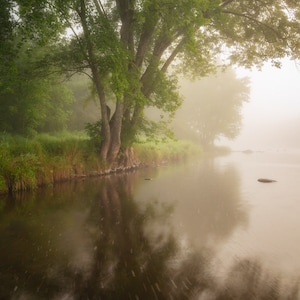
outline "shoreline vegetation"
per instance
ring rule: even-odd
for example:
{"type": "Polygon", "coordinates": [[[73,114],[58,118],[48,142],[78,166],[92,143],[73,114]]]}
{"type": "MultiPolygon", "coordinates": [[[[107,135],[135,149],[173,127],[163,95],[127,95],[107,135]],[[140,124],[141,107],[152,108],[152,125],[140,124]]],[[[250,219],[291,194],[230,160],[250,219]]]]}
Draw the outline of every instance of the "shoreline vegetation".
{"type": "Polygon", "coordinates": [[[95,145],[91,139],[84,133],[77,133],[63,132],[55,134],[39,134],[32,138],[28,138],[6,134],[0,134],[0,194],[12,193],[17,191],[32,190],[39,187],[52,185],[56,183],[84,177],[99,176],[143,167],[156,166],[163,164],[180,161],[194,155],[200,156],[204,153],[201,146],[190,141],[180,140],[162,139],[159,141],[141,141],[135,144],[130,148],[132,159],[130,166],[121,163],[109,169],[101,162],[95,145]]]}

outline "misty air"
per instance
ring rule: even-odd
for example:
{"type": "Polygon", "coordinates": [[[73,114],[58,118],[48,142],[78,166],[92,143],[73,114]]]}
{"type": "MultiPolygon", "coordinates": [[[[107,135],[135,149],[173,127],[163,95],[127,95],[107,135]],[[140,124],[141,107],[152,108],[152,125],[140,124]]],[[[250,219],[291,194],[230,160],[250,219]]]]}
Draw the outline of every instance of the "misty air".
{"type": "Polygon", "coordinates": [[[207,0],[100,0],[32,1],[12,0],[1,2],[0,14],[0,299],[17,300],[85,300],[197,300],[300,300],[299,178],[300,172],[300,10],[298,0],[261,1],[207,0]]]}

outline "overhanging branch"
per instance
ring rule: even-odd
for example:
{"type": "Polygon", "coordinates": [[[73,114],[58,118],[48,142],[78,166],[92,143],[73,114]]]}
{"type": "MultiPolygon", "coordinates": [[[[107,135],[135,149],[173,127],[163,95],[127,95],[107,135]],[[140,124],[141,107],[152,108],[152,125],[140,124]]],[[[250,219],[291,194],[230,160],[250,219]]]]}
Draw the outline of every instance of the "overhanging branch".
{"type": "Polygon", "coordinates": [[[101,2],[101,0],[93,0],[95,6],[97,11],[98,11],[99,15],[102,15],[103,14],[106,18],[107,16],[103,6],[101,2]]]}
{"type": "Polygon", "coordinates": [[[276,29],[275,29],[271,26],[265,23],[260,21],[253,17],[244,13],[240,13],[235,11],[227,10],[223,10],[222,12],[227,14],[231,14],[237,16],[245,18],[266,28],[273,32],[279,39],[284,39],[276,29]]]}
{"type": "Polygon", "coordinates": [[[162,72],[166,72],[171,63],[173,62],[177,55],[180,51],[185,43],[186,39],[184,37],[178,44],[172,52],[164,64],[161,69],[162,72]]]}
{"type": "Polygon", "coordinates": [[[228,1],[223,1],[222,4],[221,2],[219,6],[222,7],[223,7],[231,3],[232,2],[236,1],[234,0],[226,0],[228,1]]]}

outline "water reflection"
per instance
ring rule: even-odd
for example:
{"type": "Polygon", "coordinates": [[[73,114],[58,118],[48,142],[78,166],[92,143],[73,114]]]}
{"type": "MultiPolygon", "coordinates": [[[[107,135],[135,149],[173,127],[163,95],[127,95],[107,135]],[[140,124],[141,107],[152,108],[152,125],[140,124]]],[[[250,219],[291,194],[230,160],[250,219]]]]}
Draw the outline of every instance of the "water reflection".
{"type": "Polygon", "coordinates": [[[244,203],[241,202],[241,197],[239,187],[239,175],[233,165],[229,165],[222,169],[215,165],[213,160],[207,160],[202,163],[198,173],[198,185],[196,183],[198,199],[197,198],[199,212],[200,211],[201,217],[198,216],[199,222],[197,227],[199,231],[199,235],[206,238],[207,241],[213,240],[214,244],[221,243],[225,240],[227,240],[238,227],[246,228],[248,221],[247,211],[244,203]]]}
{"type": "MultiPolygon", "coordinates": [[[[169,221],[176,209],[172,203],[160,203],[150,200],[143,205],[134,199],[134,191],[142,181],[140,173],[135,173],[66,184],[28,194],[17,195],[14,199],[7,199],[2,206],[0,228],[0,299],[165,299],[297,299],[298,287],[297,282],[282,292],[281,279],[264,270],[260,262],[253,260],[241,260],[234,265],[226,278],[221,280],[211,267],[214,252],[208,246],[204,248],[183,246],[176,234],[169,221]],[[155,228],[155,234],[150,230],[155,228]]],[[[229,190],[232,207],[223,207],[220,202],[222,194],[230,184],[226,183],[226,172],[218,177],[213,167],[211,174],[199,175],[201,180],[198,187],[202,192],[201,199],[217,199],[217,211],[206,213],[209,206],[204,200],[201,222],[197,224],[201,235],[205,233],[201,228],[213,224],[212,229],[205,235],[219,236],[223,239],[246,217],[236,211],[237,193],[229,190]],[[217,188],[209,189],[208,185],[214,173],[217,188]],[[223,231],[219,231],[224,224],[230,224],[223,231]]]]}
{"type": "Polygon", "coordinates": [[[245,259],[238,262],[232,267],[223,287],[219,293],[217,299],[279,299],[299,299],[299,282],[290,282],[283,285],[282,278],[278,275],[273,274],[264,270],[261,263],[254,259],[245,259]]]}
{"type": "Polygon", "coordinates": [[[220,168],[212,158],[201,162],[192,167],[188,165],[184,165],[180,168],[176,167],[162,171],[160,177],[142,186],[136,194],[135,197],[141,202],[157,201],[176,205],[173,215],[175,226],[180,233],[199,247],[211,246],[216,247],[228,239],[237,228],[247,229],[248,221],[248,207],[242,200],[239,182],[240,181],[239,174],[233,165],[229,164],[220,168]],[[173,174],[170,177],[169,172],[173,174]]]}

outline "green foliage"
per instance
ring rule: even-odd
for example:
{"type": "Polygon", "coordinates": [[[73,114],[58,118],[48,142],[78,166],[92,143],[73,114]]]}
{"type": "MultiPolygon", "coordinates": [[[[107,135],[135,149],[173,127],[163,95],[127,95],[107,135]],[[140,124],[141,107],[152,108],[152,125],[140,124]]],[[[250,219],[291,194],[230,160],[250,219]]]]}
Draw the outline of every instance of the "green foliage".
{"type": "MultiPolygon", "coordinates": [[[[0,69],[0,74],[5,76],[6,72],[10,70],[13,71],[14,68],[12,62],[16,52],[14,40],[14,29],[16,21],[12,17],[12,12],[14,8],[13,2],[5,0],[0,0],[0,8],[1,6],[0,15],[0,38],[1,42],[0,51],[0,62],[1,60],[0,69]]],[[[0,76],[0,91],[3,86],[2,78],[0,76]]]]}
{"type": "Polygon", "coordinates": [[[35,173],[37,169],[39,162],[37,157],[35,153],[38,153],[40,149],[35,143],[31,143],[27,140],[22,137],[14,137],[7,135],[0,135],[0,168],[2,191],[3,189],[4,182],[7,189],[11,191],[14,190],[20,190],[31,189],[36,187],[36,180],[35,173]]]}
{"type": "Polygon", "coordinates": [[[85,130],[90,138],[91,143],[95,150],[96,149],[100,149],[103,138],[102,135],[102,122],[101,120],[94,123],[87,123],[85,126],[85,130]]]}
{"type": "Polygon", "coordinates": [[[49,70],[41,70],[36,66],[39,57],[44,55],[46,49],[37,46],[31,43],[27,43],[19,47],[17,53],[11,61],[9,65],[0,67],[0,130],[16,134],[31,135],[38,131],[47,131],[62,130],[66,125],[70,114],[69,107],[73,100],[73,97],[69,89],[60,81],[59,76],[47,75],[49,70]]]}
{"type": "Polygon", "coordinates": [[[270,59],[275,66],[280,66],[280,58],[288,56],[294,58],[299,57],[299,36],[300,32],[299,21],[297,14],[297,10],[293,1],[275,1],[267,0],[263,4],[259,1],[251,1],[250,5],[248,1],[230,1],[230,4],[222,9],[222,14],[219,18],[215,20],[214,26],[218,33],[221,40],[225,39],[230,53],[229,58],[232,62],[243,66],[250,67],[254,65],[260,65],[265,61],[270,59]]]}
{"type": "Polygon", "coordinates": [[[23,154],[9,161],[3,170],[5,180],[9,190],[24,190],[33,189],[37,187],[36,177],[36,173],[39,163],[37,157],[33,154],[27,153],[29,154],[23,154]]]}
{"type": "Polygon", "coordinates": [[[5,133],[1,133],[0,136],[0,145],[2,152],[1,150],[2,155],[9,157],[16,157],[30,153],[38,155],[41,156],[43,151],[40,144],[35,140],[29,140],[29,139],[22,136],[17,135],[13,135],[5,133]]]}
{"type": "MultiPolygon", "coordinates": [[[[71,115],[71,105],[74,101],[73,95],[70,89],[65,84],[56,80],[57,79],[51,80],[46,88],[46,96],[43,108],[45,110],[43,119],[39,123],[36,129],[39,132],[53,132],[62,130],[67,129],[67,125],[71,115]]],[[[41,110],[40,105],[37,106],[39,107],[38,112],[42,111],[41,110]]]]}
{"type": "Polygon", "coordinates": [[[47,131],[60,130],[65,127],[70,114],[69,107],[73,100],[71,92],[67,88],[61,81],[61,75],[55,72],[53,66],[41,63],[45,56],[49,56],[53,48],[52,43],[59,36],[61,25],[51,8],[52,4],[36,1],[32,2],[22,1],[3,1],[1,8],[1,25],[0,35],[1,39],[0,56],[1,63],[0,68],[0,131],[4,131],[17,134],[32,135],[38,131],[47,131]]]}
{"type": "Polygon", "coordinates": [[[81,134],[72,134],[65,132],[56,135],[44,134],[37,135],[34,139],[30,139],[19,136],[15,136],[7,134],[0,134],[0,191],[10,191],[32,189],[42,184],[50,184],[58,180],[65,180],[70,178],[79,172],[83,172],[81,169],[84,162],[93,152],[88,147],[88,136],[81,134]]]}
{"type": "Polygon", "coordinates": [[[140,141],[141,137],[141,136],[146,138],[146,140],[151,141],[157,142],[162,140],[163,139],[173,139],[174,137],[173,131],[169,128],[169,121],[159,120],[151,120],[145,119],[139,128],[139,134],[136,138],[136,141],[140,141]]]}
{"type": "Polygon", "coordinates": [[[86,123],[93,123],[99,120],[100,112],[99,102],[96,98],[92,83],[89,77],[85,75],[81,75],[72,76],[72,78],[68,82],[68,88],[73,92],[74,101],[71,105],[70,109],[72,113],[69,120],[67,124],[68,129],[77,131],[84,129],[86,123]]]}
{"type": "Polygon", "coordinates": [[[170,162],[178,161],[189,157],[202,155],[203,151],[201,147],[197,145],[190,141],[184,140],[180,140],[162,139],[159,141],[150,141],[148,140],[143,142],[135,143],[133,147],[134,147],[137,157],[143,165],[154,165],[159,163],[170,162]]]}
{"type": "Polygon", "coordinates": [[[248,100],[249,93],[248,78],[237,78],[233,70],[230,69],[220,73],[215,77],[208,78],[194,82],[182,81],[182,92],[185,98],[182,108],[178,111],[173,125],[177,136],[181,138],[185,137],[200,142],[203,146],[208,147],[212,145],[215,140],[222,136],[231,139],[235,138],[238,134],[241,127],[241,116],[240,111],[244,102],[248,100]]]}
{"type": "Polygon", "coordinates": [[[161,71],[156,73],[153,90],[154,90],[148,101],[147,106],[152,106],[157,108],[162,111],[167,113],[171,116],[173,116],[176,110],[181,106],[182,100],[178,93],[178,89],[177,78],[174,76],[167,76],[161,71]]]}
{"type": "MultiPolygon", "coordinates": [[[[78,133],[63,132],[54,134],[38,134],[32,139],[6,134],[0,134],[0,192],[6,191],[29,190],[41,185],[48,185],[58,181],[67,180],[79,175],[97,174],[103,171],[103,162],[100,161],[97,153],[91,145],[89,137],[83,133],[78,133]]],[[[140,137],[140,141],[134,144],[135,160],[143,165],[156,164],[181,160],[192,155],[201,155],[202,151],[201,147],[189,141],[177,141],[165,138],[157,139],[151,141],[147,138],[140,137]]]]}
{"type": "MultiPolygon", "coordinates": [[[[55,42],[60,36],[63,32],[65,28],[65,24],[62,20],[62,14],[65,12],[62,10],[63,6],[59,3],[62,1],[43,1],[39,1],[17,0],[16,3],[15,15],[19,17],[17,27],[19,31],[22,36],[27,37],[23,40],[29,39],[37,43],[41,46],[55,42]],[[61,11],[58,14],[57,8],[61,11]]],[[[66,5],[68,1],[64,1],[66,5]]]]}
{"type": "MultiPolygon", "coordinates": [[[[101,138],[104,146],[100,150],[103,160],[114,160],[106,151],[111,148],[112,157],[122,146],[129,147],[143,130],[151,127],[150,134],[155,129],[145,117],[145,109],[153,107],[172,117],[181,102],[176,85],[176,80],[181,72],[194,78],[205,76],[215,70],[216,61],[221,53],[226,63],[247,66],[260,65],[265,61],[270,59],[274,65],[279,66],[279,59],[286,56],[299,58],[300,41],[299,8],[296,1],[287,0],[275,1],[249,1],[191,0],[177,1],[173,0],[119,1],[35,1],[19,0],[3,2],[0,37],[3,37],[4,51],[0,50],[0,55],[4,62],[0,67],[0,94],[2,106],[0,128],[9,132],[30,133],[39,130],[56,130],[63,127],[68,117],[67,108],[70,102],[70,95],[65,91],[55,93],[51,86],[53,82],[46,76],[34,76],[36,65],[47,74],[57,70],[69,76],[79,72],[84,73],[91,77],[102,111],[103,132],[101,138]],[[111,119],[107,118],[106,106],[108,101],[113,101],[115,110],[111,114],[111,119]],[[37,55],[37,46],[47,46],[46,51],[37,55]],[[67,27],[72,34],[64,34],[67,27]],[[55,101],[59,101],[60,105],[54,105],[55,101]],[[119,135],[123,144],[120,146],[119,135]]],[[[236,118],[231,118],[235,113],[231,113],[225,124],[218,116],[214,121],[219,127],[230,124],[236,124],[231,128],[227,128],[221,133],[233,138],[236,134],[239,125],[236,118]]],[[[206,142],[210,143],[221,131],[199,125],[203,134],[207,135],[206,142]]],[[[233,106],[232,112],[236,110],[236,104],[227,102],[226,107],[233,106]]],[[[97,132],[91,126],[90,131],[97,132]]]]}
{"type": "Polygon", "coordinates": [[[38,131],[51,131],[60,130],[65,127],[70,114],[69,108],[72,98],[69,91],[59,83],[50,80],[40,79],[24,80],[15,81],[10,86],[10,91],[0,92],[0,99],[1,103],[0,114],[1,119],[0,126],[0,130],[17,134],[30,135],[38,131]]]}
{"type": "Polygon", "coordinates": [[[84,151],[86,148],[85,144],[88,139],[87,136],[81,133],[77,133],[77,134],[64,131],[59,133],[51,134],[41,134],[37,135],[34,139],[42,148],[45,154],[52,157],[57,156],[65,157],[66,158],[75,156],[78,151],[84,151]]]}

